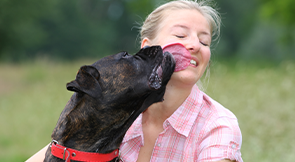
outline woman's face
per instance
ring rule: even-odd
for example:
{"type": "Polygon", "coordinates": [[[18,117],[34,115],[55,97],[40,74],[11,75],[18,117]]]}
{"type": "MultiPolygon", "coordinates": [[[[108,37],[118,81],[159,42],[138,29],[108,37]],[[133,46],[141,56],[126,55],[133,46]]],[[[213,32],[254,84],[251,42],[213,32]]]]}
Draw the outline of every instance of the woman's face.
{"type": "Polygon", "coordinates": [[[165,13],[163,21],[159,25],[158,31],[154,40],[150,40],[146,37],[142,42],[142,47],[149,45],[157,45],[164,46],[171,43],[180,43],[184,45],[186,49],[190,52],[192,58],[197,64],[190,64],[190,66],[184,70],[173,73],[170,81],[180,81],[184,85],[190,86],[196,83],[200,79],[204,72],[207,66],[210,59],[211,52],[210,51],[211,35],[209,23],[201,13],[196,10],[180,9],[182,10],[172,10],[165,13]]]}

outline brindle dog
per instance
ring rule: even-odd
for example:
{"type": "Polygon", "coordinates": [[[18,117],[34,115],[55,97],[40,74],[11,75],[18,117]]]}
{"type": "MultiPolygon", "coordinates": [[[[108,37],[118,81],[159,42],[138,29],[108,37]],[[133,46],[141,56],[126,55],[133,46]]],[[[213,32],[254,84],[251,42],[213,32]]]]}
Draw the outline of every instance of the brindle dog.
{"type": "MultiPolygon", "coordinates": [[[[126,52],[122,52],[115,55],[108,56],[99,60],[90,66],[82,66],[79,70],[74,81],[67,84],[67,89],[75,92],[64,108],[54,129],[51,137],[60,145],[77,150],[88,152],[109,153],[119,148],[125,134],[128,129],[137,117],[141,113],[153,103],[162,101],[166,86],[175,68],[175,61],[172,55],[167,52],[163,53],[161,46],[154,46],[141,49],[136,55],[130,55],[126,52]]],[[[51,148],[49,147],[46,153],[45,161],[65,161],[56,157],[51,154],[51,148]]],[[[116,161],[116,158],[111,161],[116,161]]]]}

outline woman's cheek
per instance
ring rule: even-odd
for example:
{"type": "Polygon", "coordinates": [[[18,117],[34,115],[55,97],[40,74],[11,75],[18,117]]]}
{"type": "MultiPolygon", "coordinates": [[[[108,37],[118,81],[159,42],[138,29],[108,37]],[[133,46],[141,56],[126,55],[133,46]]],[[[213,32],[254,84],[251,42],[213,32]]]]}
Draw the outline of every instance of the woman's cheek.
{"type": "Polygon", "coordinates": [[[209,61],[211,56],[211,52],[209,46],[208,49],[207,48],[203,55],[203,58],[207,65],[209,61]]]}

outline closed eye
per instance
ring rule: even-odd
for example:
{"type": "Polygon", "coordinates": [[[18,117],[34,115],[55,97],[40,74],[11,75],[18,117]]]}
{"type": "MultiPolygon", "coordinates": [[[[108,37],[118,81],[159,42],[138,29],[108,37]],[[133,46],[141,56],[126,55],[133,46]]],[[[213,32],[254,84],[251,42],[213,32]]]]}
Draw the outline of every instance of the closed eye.
{"type": "Polygon", "coordinates": [[[205,46],[209,46],[209,45],[203,42],[200,42],[201,44],[205,46]]]}
{"type": "Polygon", "coordinates": [[[181,35],[174,35],[178,38],[185,38],[185,36],[181,35]]]}

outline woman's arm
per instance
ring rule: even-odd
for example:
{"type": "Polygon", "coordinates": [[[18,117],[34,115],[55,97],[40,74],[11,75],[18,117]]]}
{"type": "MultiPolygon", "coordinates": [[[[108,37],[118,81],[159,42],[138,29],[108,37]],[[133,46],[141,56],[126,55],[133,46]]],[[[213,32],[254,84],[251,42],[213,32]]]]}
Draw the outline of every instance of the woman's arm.
{"type": "Polygon", "coordinates": [[[28,159],[26,162],[43,162],[45,158],[45,154],[49,145],[50,144],[47,145],[38,152],[28,159]]]}

